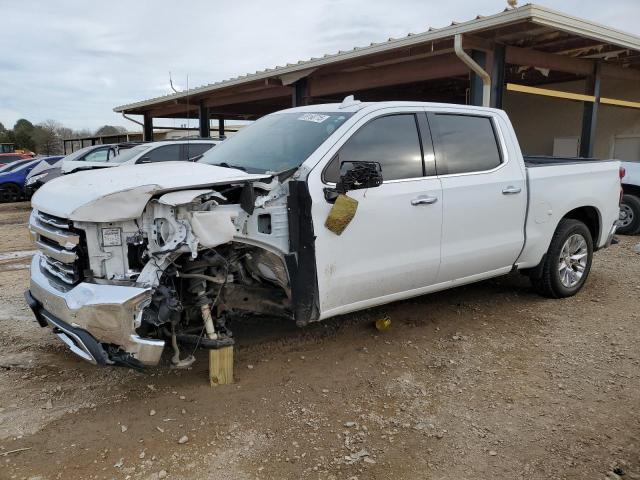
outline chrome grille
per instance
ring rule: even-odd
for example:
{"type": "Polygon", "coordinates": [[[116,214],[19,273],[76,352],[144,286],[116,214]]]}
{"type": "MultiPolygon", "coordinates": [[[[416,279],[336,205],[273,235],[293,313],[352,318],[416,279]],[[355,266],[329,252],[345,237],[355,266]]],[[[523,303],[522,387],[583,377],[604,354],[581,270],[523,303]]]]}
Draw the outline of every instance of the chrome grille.
{"type": "Polygon", "coordinates": [[[35,240],[35,245],[44,255],[41,267],[45,272],[69,285],[73,285],[79,282],[81,278],[82,242],[82,236],[72,230],[71,221],[33,210],[29,223],[29,228],[35,240]]]}

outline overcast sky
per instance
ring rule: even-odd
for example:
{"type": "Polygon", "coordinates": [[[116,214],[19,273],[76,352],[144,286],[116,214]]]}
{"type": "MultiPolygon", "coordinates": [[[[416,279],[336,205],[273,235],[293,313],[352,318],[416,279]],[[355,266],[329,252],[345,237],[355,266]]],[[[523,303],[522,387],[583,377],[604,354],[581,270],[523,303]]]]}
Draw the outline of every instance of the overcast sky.
{"type": "MultiPolygon", "coordinates": [[[[185,88],[188,74],[191,87],[262,69],[403,35],[474,18],[477,14],[491,15],[504,9],[507,0],[245,0],[233,1],[195,0],[112,0],[108,1],[64,0],[0,0],[0,122],[10,128],[18,118],[24,117],[35,123],[53,118],[72,128],[96,128],[104,124],[121,125],[134,130],[139,128],[111,111],[115,106],[169,93],[168,72],[172,72],[175,85],[185,88]]],[[[640,35],[640,0],[538,0],[539,4],[640,35]]],[[[163,125],[172,125],[174,120],[161,120],[163,125]]]]}

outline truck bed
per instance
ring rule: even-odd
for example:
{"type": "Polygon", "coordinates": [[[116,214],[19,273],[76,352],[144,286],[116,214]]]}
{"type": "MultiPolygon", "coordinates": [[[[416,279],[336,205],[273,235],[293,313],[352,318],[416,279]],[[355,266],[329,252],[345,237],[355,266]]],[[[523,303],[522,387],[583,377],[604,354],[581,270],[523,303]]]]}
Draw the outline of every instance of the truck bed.
{"type": "Polygon", "coordinates": [[[602,160],[594,158],[589,158],[545,156],[527,155],[523,156],[526,167],[550,166],[555,165],[578,164],[588,162],[599,162],[612,161],[610,160],[602,160]]]}
{"type": "Polygon", "coordinates": [[[620,191],[619,162],[612,160],[605,161],[592,159],[576,158],[524,156],[527,169],[527,184],[529,201],[526,222],[526,237],[525,246],[520,258],[521,267],[525,268],[537,265],[547,249],[558,222],[564,214],[584,205],[592,206],[598,213],[603,222],[593,240],[595,249],[601,248],[606,241],[613,223],[618,217],[619,209],[618,204],[620,191]]]}

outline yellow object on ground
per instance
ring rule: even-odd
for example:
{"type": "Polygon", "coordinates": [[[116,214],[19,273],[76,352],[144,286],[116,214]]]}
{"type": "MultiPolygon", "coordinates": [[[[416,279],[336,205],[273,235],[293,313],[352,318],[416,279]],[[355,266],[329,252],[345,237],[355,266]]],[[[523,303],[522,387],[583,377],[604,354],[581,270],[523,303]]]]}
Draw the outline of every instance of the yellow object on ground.
{"type": "Polygon", "coordinates": [[[391,320],[389,317],[385,317],[377,320],[376,319],[375,326],[378,331],[383,331],[388,329],[391,325],[391,320]]]}
{"type": "Polygon", "coordinates": [[[341,193],[337,198],[325,222],[325,227],[337,235],[340,235],[346,228],[354,217],[358,206],[358,201],[341,193]]]}
{"type": "Polygon", "coordinates": [[[233,383],[233,346],[229,346],[218,349],[209,350],[209,374],[211,386],[229,384],[233,383]]]}

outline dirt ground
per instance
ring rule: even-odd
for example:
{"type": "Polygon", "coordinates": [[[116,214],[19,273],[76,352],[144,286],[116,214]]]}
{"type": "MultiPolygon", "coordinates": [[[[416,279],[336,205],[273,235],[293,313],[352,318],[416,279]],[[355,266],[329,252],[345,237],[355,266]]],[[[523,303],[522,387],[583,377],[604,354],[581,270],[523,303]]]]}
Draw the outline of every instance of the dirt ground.
{"type": "Polygon", "coordinates": [[[21,295],[28,285],[27,265],[32,248],[26,229],[28,203],[0,207],[0,479],[9,479],[422,479],[640,479],[640,256],[632,251],[640,238],[620,237],[621,244],[597,253],[589,281],[580,295],[566,300],[546,300],[533,293],[526,279],[518,274],[349,315],[303,329],[275,320],[254,320],[236,325],[236,384],[211,389],[207,382],[207,352],[201,352],[191,371],[173,371],[166,365],[143,374],[119,368],[97,368],[76,358],[48,331],[37,326],[21,295]],[[393,325],[382,334],[371,327],[373,321],[388,314],[393,325]]]}

